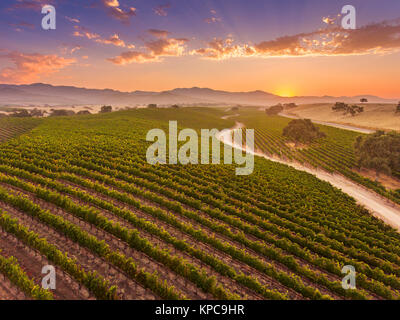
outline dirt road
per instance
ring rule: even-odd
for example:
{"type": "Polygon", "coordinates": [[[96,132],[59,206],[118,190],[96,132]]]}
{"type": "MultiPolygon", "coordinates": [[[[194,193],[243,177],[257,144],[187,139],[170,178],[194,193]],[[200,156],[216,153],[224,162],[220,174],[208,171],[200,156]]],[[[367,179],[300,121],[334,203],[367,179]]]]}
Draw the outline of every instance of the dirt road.
{"type": "MultiPolygon", "coordinates": [[[[298,170],[306,172],[314,175],[318,178],[329,183],[355,199],[360,204],[366,208],[376,217],[382,220],[393,227],[400,232],[400,206],[386,199],[372,191],[363,187],[339,174],[332,174],[324,170],[306,167],[299,163],[286,161],[282,159],[269,156],[261,152],[255,151],[247,150],[245,151],[269,160],[290,166],[298,170]]],[[[229,130],[225,130],[216,136],[221,142],[230,141],[228,137],[232,134],[233,130],[244,128],[243,124],[237,121],[235,127],[229,130]]],[[[232,147],[244,150],[243,146],[234,145],[233,143],[229,143],[232,147]]]]}
{"type": "Polygon", "coordinates": [[[229,115],[221,117],[221,119],[225,120],[231,118],[231,117],[235,117],[239,116],[239,114],[235,114],[233,115],[229,115]]]}

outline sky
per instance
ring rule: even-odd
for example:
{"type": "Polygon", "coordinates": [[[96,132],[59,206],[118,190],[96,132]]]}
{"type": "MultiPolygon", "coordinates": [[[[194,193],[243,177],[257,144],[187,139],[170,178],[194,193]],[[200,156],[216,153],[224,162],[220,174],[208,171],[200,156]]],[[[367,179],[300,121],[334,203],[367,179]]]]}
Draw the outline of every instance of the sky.
{"type": "Polygon", "coordinates": [[[44,83],[103,89],[108,88],[123,91],[160,91],[183,87],[203,87],[231,91],[245,91],[262,90],[283,96],[324,95],[343,96],[372,94],[387,98],[400,98],[399,74],[400,70],[400,0],[144,0],[0,0],[0,83],[15,84],[44,83]],[[56,28],[47,30],[42,29],[42,7],[49,4],[55,8],[56,28]],[[342,21],[347,15],[341,13],[345,4],[355,7],[356,29],[343,29],[342,21]]]}

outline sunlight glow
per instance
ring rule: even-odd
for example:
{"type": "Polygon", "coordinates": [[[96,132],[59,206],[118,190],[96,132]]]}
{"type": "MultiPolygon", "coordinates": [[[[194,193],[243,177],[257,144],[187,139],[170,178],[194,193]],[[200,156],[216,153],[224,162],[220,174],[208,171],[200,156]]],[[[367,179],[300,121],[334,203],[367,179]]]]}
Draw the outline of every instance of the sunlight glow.
{"type": "Polygon", "coordinates": [[[282,97],[292,97],[296,96],[295,90],[294,90],[290,88],[282,88],[275,90],[273,93],[282,97]]]}

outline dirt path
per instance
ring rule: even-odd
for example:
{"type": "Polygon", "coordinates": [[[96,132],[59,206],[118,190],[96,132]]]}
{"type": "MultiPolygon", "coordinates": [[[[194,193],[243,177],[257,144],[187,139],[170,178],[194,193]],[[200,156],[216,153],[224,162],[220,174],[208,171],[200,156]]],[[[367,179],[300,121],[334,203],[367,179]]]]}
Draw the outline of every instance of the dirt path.
{"type": "MultiPolygon", "coordinates": [[[[306,167],[299,163],[286,161],[282,159],[269,156],[261,152],[246,150],[246,152],[262,157],[271,161],[276,162],[290,166],[298,170],[306,172],[314,175],[318,178],[329,183],[355,199],[360,204],[370,211],[374,216],[382,220],[400,232],[400,206],[386,199],[372,191],[363,187],[339,174],[332,174],[324,170],[306,167]]],[[[244,128],[243,124],[237,121],[235,127],[229,130],[224,130],[217,135],[217,139],[225,143],[224,141],[229,141],[229,137],[233,130],[244,128]]],[[[235,148],[244,149],[242,146],[235,145],[232,143],[227,143],[235,148]]]]}
{"type": "Polygon", "coordinates": [[[230,118],[239,116],[239,114],[235,114],[233,115],[229,115],[221,117],[221,119],[225,120],[230,118]]]}
{"type": "Polygon", "coordinates": [[[26,296],[21,290],[11,283],[11,281],[2,274],[0,274],[0,301],[5,300],[26,300],[30,299],[26,297],[26,296]]]}

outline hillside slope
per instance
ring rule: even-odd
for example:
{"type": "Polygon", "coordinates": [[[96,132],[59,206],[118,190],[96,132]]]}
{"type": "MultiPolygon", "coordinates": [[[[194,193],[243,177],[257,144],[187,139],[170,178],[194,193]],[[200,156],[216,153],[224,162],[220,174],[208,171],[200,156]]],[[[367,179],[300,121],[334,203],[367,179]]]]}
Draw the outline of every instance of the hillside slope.
{"type": "Polygon", "coordinates": [[[400,131],[400,114],[395,114],[396,104],[369,104],[363,104],[365,110],[363,113],[353,117],[350,115],[344,115],[340,112],[336,112],[332,111],[332,104],[320,104],[302,105],[285,112],[289,114],[294,114],[302,118],[306,118],[314,120],[339,123],[352,125],[367,128],[374,129],[393,130],[400,131]]]}
{"type": "Polygon", "coordinates": [[[146,133],[152,128],[166,128],[169,120],[178,120],[181,127],[207,128],[211,123],[213,127],[225,128],[232,125],[232,120],[221,120],[222,111],[206,109],[164,110],[146,109],[87,116],[46,119],[32,132],[0,144],[0,224],[7,242],[0,245],[6,256],[15,255],[20,265],[39,282],[36,266],[29,258],[55,265],[64,271],[68,281],[53,292],[56,299],[74,298],[123,299],[303,299],[391,299],[399,297],[400,281],[400,234],[376,219],[339,190],[309,174],[262,159],[256,159],[255,173],[249,176],[236,176],[233,165],[149,165],[144,157],[149,143],[145,142],[146,133]],[[343,290],[341,268],[349,263],[357,269],[357,290],[343,290]],[[67,253],[76,260],[69,260],[61,253],[67,253]],[[11,240],[14,246],[6,246],[11,240]],[[88,273],[95,270],[96,276],[88,273]]]}

